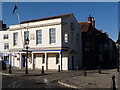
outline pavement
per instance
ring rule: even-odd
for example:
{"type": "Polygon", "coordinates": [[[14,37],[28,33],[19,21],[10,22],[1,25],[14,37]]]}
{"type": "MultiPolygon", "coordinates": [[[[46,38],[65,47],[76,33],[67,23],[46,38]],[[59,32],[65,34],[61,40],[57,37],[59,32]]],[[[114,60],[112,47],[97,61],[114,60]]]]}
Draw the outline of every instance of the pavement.
{"type": "Polygon", "coordinates": [[[118,72],[117,74],[116,69],[112,69],[114,70],[102,70],[102,73],[101,74],[97,73],[99,72],[94,70],[88,71],[87,72],[87,76],[82,76],[84,75],[80,76],[76,76],[71,78],[63,79],[65,80],[60,80],[59,83],[64,85],[68,87],[80,89],[83,88],[87,88],[85,89],[90,88],[103,89],[107,88],[112,90],[113,86],[112,77],[114,74],[115,78],[115,85],[117,89],[118,87],[118,79],[119,81],[118,76],[118,72]]]}
{"type": "Polygon", "coordinates": [[[14,69],[13,71],[12,69],[12,74],[9,74],[9,71],[7,70],[2,71],[2,75],[11,76],[29,76],[29,80],[35,81],[36,84],[41,83],[41,81],[46,83],[50,86],[52,87],[52,84],[54,88],[54,83],[61,85],[68,88],[80,89],[81,90],[86,90],[91,88],[93,90],[93,88],[97,90],[106,89],[107,87],[107,90],[109,89],[112,90],[113,84],[112,77],[114,74],[115,78],[115,85],[117,89],[119,85],[118,84],[118,79],[119,81],[118,75],[119,77],[118,73],[119,74],[116,69],[102,70],[101,69],[101,74],[99,74],[97,70],[87,70],[87,76],[84,76],[84,71],[80,70],[76,70],[72,71],[73,70],[67,71],[60,71],[62,72],[54,71],[45,71],[44,76],[42,73],[41,75],[41,70],[38,69],[34,70],[29,70],[28,75],[25,74],[25,70],[14,69]]]}

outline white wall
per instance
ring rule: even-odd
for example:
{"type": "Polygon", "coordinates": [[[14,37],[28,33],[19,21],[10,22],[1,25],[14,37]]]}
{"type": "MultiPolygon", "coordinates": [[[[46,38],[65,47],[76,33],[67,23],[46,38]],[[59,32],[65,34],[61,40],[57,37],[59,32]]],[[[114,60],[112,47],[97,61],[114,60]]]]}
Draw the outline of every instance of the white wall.
{"type": "Polygon", "coordinates": [[[62,70],[68,70],[68,53],[67,52],[63,52],[62,57],[62,70]]]}
{"type": "MultiPolygon", "coordinates": [[[[71,64],[72,66],[71,59],[72,61],[71,56],[73,55],[75,59],[75,67],[77,66],[81,66],[82,64],[82,51],[81,32],[80,27],[77,21],[73,15],[71,15],[69,16],[61,19],[61,18],[46,20],[42,21],[34,22],[29,23],[29,27],[33,26],[34,25],[45,25],[47,24],[47,26],[43,26],[34,28],[30,28],[28,29],[30,38],[29,36],[30,41],[29,46],[30,48],[38,50],[52,47],[54,49],[59,47],[60,50],[61,48],[62,47],[69,47],[67,51],[61,56],[63,56],[62,61],[62,68],[63,70],[67,70],[72,67],[71,64]],[[49,29],[52,28],[56,28],[56,43],[54,44],[50,44],[49,41],[49,29]],[[36,45],[36,30],[42,30],[42,41],[43,43],[39,45],[36,45]],[[73,42],[71,42],[70,37],[71,39],[71,35],[70,24],[72,22],[73,22],[75,27],[73,32],[74,32],[73,42]],[[64,34],[67,33],[68,33],[68,43],[65,43],[64,40],[64,34]],[[77,44],[76,38],[77,32],[79,35],[79,43],[77,44]],[[54,25],[48,25],[48,24],[61,23],[62,20],[62,24],[54,25]],[[72,49],[73,50],[77,53],[70,53],[72,49]],[[34,38],[31,38],[32,34],[34,38]]],[[[19,29],[19,25],[13,25],[15,26],[10,26],[10,50],[13,50],[13,52],[22,50],[23,47],[22,40],[24,40],[24,31],[27,31],[27,29],[17,30],[18,27],[19,29]],[[18,45],[14,46],[13,45],[13,34],[14,32],[18,32],[18,45]],[[15,29],[16,27],[16,30],[11,30],[14,29],[15,29]],[[21,30],[22,32],[22,37],[21,34],[21,30]]],[[[58,64],[56,64],[56,54],[48,54],[48,69],[58,69],[58,64]]],[[[36,63],[35,68],[42,68],[42,54],[38,53],[40,54],[36,56],[36,63]]],[[[21,27],[23,27],[27,26],[27,24],[21,24],[21,27]]],[[[30,68],[32,66],[30,62],[29,64],[30,68]]],[[[45,67],[45,64],[44,65],[45,67]]]]}
{"type": "MultiPolygon", "coordinates": [[[[9,50],[8,49],[4,49],[4,43],[9,43],[9,39],[3,39],[4,34],[8,34],[9,36],[9,31],[0,31],[0,53],[9,53],[9,50]]],[[[0,59],[1,61],[1,56],[0,59]]]]}
{"type": "Polygon", "coordinates": [[[74,56],[75,63],[74,61],[75,68],[77,66],[81,67],[82,65],[82,44],[81,39],[82,41],[81,36],[81,30],[79,25],[76,19],[72,14],[70,17],[69,15],[69,17],[65,19],[63,17],[62,22],[65,23],[62,27],[63,31],[62,29],[62,42],[63,40],[62,45],[64,47],[69,47],[68,53],[69,61],[69,67],[71,70],[72,66],[72,60],[71,62],[72,58],[70,57],[74,56]],[[64,42],[64,36],[66,32],[68,35],[68,43],[64,42]],[[71,28],[71,21],[74,25],[74,30],[72,31],[71,28]],[[71,41],[71,32],[74,32],[73,33],[73,39],[72,37],[73,41],[72,43],[71,41]],[[79,41],[77,45],[77,42],[77,33],[79,36],[79,41]],[[72,49],[73,51],[74,49],[75,53],[70,53],[72,49]]]}
{"type": "MultiPolygon", "coordinates": [[[[54,26],[39,27],[34,28],[30,28],[28,29],[29,33],[29,36],[31,36],[33,34],[34,35],[34,39],[32,41],[31,37],[29,38],[30,40],[29,47],[32,48],[36,48],[41,47],[41,48],[45,47],[43,48],[48,47],[61,47],[61,37],[60,39],[61,35],[61,25],[52,25],[54,26]],[[49,41],[49,29],[52,28],[56,28],[56,43],[54,44],[50,44],[49,41]],[[36,30],[42,30],[42,44],[38,45],[36,45],[36,30]]],[[[17,28],[20,26],[16,25],[14,26],[10,26],[10,48],[13,49],[18,48],[18,49],[23,47],[22,38],[24,40],[23,36],[24,38],[24,31],[27,31],[27,29],[17,30],[12,30],[13,28],[17,28]],[[18,32],[18,44],[19,45],[13,46],[13,34],[14,32],[18,32]],[[22,37],[21,34],[21,30],[22,32],[22,37]]],[[[36,25],[40,24],[38,25],[42,24],[46,24],[50,23],[53,24],[51,23],[61,22],[61,19],[60,18],[56,19],[42,21],[31,23],[29,23],[29,28],[31,24],[32,26],[36,24],[36,25]]],[[[26,24],[21,24],[21,28],[22,27],[26,26],[26,24]]]]}

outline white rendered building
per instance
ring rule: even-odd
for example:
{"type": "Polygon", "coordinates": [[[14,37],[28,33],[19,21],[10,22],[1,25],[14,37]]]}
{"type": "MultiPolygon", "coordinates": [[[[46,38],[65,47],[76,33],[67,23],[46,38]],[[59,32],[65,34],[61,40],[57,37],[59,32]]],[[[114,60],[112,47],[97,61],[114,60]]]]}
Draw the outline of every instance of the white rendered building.
{"type": "Polygon", "coordinates": [[[9,59],[9,31],[5,30],[1,30],[0,33],[0,61],[3,60],[8,61],[9,59]]]}
{"type": "Polygon", "coordinates": [[[72,13],[63,15],[56,16],[43,18],[25,21],[24,21],[19,25],[13,25],[9,26],[10,36],[10,61],[13,67],[14,66],[19,67],[20,69],[25,67],[25,62],[26,52],[23,51],[24,47],[24,43],[25,39],[27,36],[28,35],[30,41],[29,42],[29,51],[32,51],[29,53],[28,64],[28,68],[34,69],[35,68],[39,68],[41,69],[43,65],[44,67],[44,69],[47,70],[53,69],[57,70],[59,64],[61,70],[69,70],[79,68],[82,66],[82,51],[81,44],[82,46],[81,37],[81,30],[79,25],[76,19],[72,13]]]}

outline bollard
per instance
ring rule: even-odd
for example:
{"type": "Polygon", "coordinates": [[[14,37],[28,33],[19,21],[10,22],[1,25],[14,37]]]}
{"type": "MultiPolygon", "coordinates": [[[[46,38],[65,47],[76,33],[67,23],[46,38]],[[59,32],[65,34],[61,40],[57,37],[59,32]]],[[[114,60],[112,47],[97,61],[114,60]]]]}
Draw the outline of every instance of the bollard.
{"type": "Polygon", "coordinates": [[[84,76],[87,76],[86,69],[86,67],[84,67],[84,76]]]}
{"type": "Polygon", "coordinates": [[[11,75],[11,65],[9,65],[9,72],[11,75]]]}
{"type": "Polygon", "coordinates": [[[58,65],[58,72],[60,72],[60,65],[58,65]]]}
{"type": "Polygon", "coordinates": [[[116,90],[115,83],[115,76],[113,74],[112,79],[112,87],[113,89],[111,90],[116,90]]]}
{"type": "Polygon", "coordinates": [[[42,72],[40,73],[44,74],[44,66],[42,66],[42,72]]]}
{"type": "Polygon", "coordinates": [[[101,75],[101,69],[99,64],[98,67],[98,71],[101,75]]]}

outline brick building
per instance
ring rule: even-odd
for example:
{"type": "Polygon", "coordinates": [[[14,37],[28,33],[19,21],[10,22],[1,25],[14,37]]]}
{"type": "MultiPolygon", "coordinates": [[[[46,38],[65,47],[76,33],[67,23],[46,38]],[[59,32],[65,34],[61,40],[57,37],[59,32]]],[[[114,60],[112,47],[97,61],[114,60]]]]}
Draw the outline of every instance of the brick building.
{"type": "MultiPolygon", "coordinates": [[[[115,51],[116,45],[115,47],[115,42],[111,39],[109,38],[107,33],[102,33],[102,30],[98,30],[95,28],[95,24],[94,17],[91,17],[89,14],[88,21],[86,22],[81,22],[79,23],[81,27],[82,31],[82,49],[83,57],[82,55],[83,59],[83,66],[86,66],[88,68],[98,68],[96,67],[101,66],[105,67],[108,66],[108,67],[110,66],[110,62],[112,62],[111,59],[112,61],[114,57],[115,58],[115,54],[116,55],[115,51]],[[113,55],[111,55],[112,52],[113,55]],[[111,53],[110,52],[111,50],[111,53]]],[[[114,59],[115,62],[116,59],[114,59]]]]}

